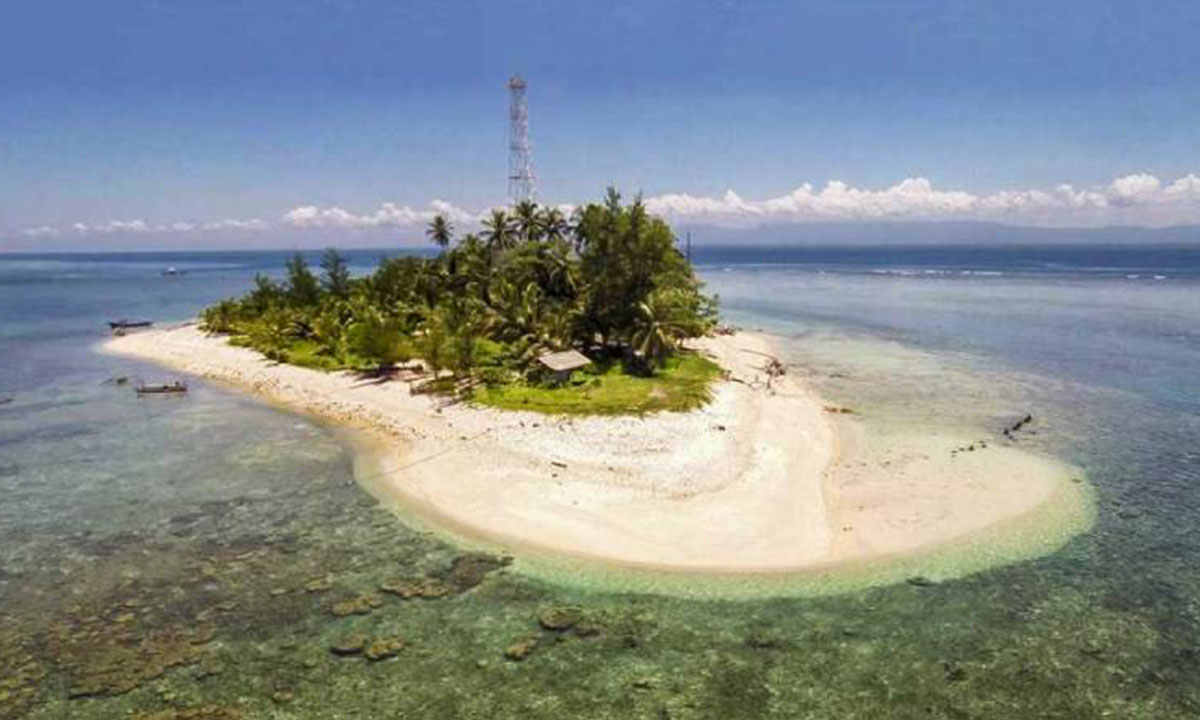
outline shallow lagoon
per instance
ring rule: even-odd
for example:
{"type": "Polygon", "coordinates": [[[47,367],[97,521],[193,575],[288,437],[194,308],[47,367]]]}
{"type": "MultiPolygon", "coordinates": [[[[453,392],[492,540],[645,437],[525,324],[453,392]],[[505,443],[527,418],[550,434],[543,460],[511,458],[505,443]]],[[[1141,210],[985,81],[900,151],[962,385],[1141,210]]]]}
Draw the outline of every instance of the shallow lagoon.
{"type": "Polygon", "coordinates": [[[190,397],[140,400],[104,380],[121,373],[156,378],[163,372],[91,352],[108,315],[182,319],[206,301],[244,288],[255,269],[280,267],[279,254],[0,260],[2,394],[16,397],[0,414],[0,717],[62,718],[407,717],[1094,717],[1195,717],[1200,711],[1200,540],[1200,283],[1200,252],[1109,257],[1062,249],[1032,266],[1006,254],[878,250],[871,252],[702,250],[697,258],[731,321],[779,333],[782,353],[827,396],[881,429],[967,426],[995,431],[1006,418],[1030,411],[1036,433],[1021,442],[1084,467],[1098,497],[1096,525],[1054,554],[928,585],[903,583],[820,597],[707,601],[631,590],[596,577],[560,582],[479,558],[398,521],[355,483],[346,443],[321,425],[198,382],[190,397]],[[329,649],[356,636],[405,642],[392,658],[336,657],[329,649]],[[167,264],[191,271],[180,279],[157,276],[167,264]]]}

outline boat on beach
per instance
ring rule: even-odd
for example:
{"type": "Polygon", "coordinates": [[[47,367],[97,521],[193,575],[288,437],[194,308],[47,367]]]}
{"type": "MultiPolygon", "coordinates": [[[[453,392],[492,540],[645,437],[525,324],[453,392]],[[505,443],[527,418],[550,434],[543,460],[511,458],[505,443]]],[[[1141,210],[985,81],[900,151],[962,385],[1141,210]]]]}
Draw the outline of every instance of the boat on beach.
{"type": "Polygon", "coordinates": [[[154,384],[141,384],[136,387],[135,390],[138,396],[152,394],[178,394],[185,393],[189,390],[184,382],[176,380],[170,383],[154,384]]]}
{"type": "Polygon", "coordinates": [[[153,325],[153,321],[143,320],[133,321],[124,319],[107,322],[111,330],[121,330],[139,328],[146,328],[153,325]]]}

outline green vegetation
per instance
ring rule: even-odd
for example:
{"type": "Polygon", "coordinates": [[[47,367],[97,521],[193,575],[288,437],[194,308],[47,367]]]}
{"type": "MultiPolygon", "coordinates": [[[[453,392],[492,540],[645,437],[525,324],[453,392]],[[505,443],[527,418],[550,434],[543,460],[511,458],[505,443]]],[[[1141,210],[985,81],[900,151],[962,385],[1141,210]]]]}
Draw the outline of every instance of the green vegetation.
{"type": "Polygon", "coordinates": [[[618,413],[691,408],[703,403],[717,368],[710,362],[681,350],[683,340],[709,333],[716,321],[716,299],[706,296],[665,221],[648,214],[639,197],[627,206],[612,188],[603,203],[584,205],[567,218],[560,210],[525,201],[510,210],[496,209],[484,220],[482,232],[455,240],[453,223],[441,216],[434,218],[425,234],[441,251],[434,257],[387,257],[366,277],[352,278],[340,253],[326,250],[318,277],[299,253],[288,261],[283,282],[258,275],[254,288],[240,298],[221,301],[203,312],[205,329],[231,335],[235,343],[256,349],[273,360],[324,370],[351,369],[386,376],[399,364],[412,363],[426,374],[422,390],[452,393],[490,405],[562,413],[618,413]],[[576,348],[594,361],[564,383],[536,361],[543,353],[576,348]]]}
{"type": "Polygon", "coordinates": [[[623,371],[619,364],[591,367],[573,374],[571,380],[559,387],[520,383],[486,386],[476,391],[474,399],[480,403],[506,409],[534,411],[549,414],[604,414],[649,413],[659,411],[682,411],[701,406],[710,399],[710,383],[722,373],[721,368],[713,362],[695,353],[683,351],[671,356],[657,375],[649,378],[633,376],[623,371]]]}

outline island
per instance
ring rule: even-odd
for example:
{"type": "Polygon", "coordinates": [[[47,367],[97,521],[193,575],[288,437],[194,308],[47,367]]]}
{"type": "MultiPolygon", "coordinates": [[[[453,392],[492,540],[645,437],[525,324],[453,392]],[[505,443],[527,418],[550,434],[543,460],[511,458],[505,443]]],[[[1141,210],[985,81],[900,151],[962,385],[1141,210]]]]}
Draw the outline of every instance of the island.
{"type": "Polygon", "coordinates": [[[233,386],[356,430],[359,480],[372,492],[450,534],[521,553],[548,553],[611,566],[710,575],[813,573],[904,565],[903,560],[960,551],[987,558],[1025,557],[1054,549],[1090,522],[1089,497],[1079,468],[1024,450],[1008,433],[989,439],[951,433],[873,436],[850,409],[830,406],[778,358],[767,336],[719,325],[716,299],[708,296],[665,222],[611,190],[603,202],[581,207],[568,219],[561,210],[527,203],[491,213],[481,235],[468,234],[456,242],[450,221],[436,217],[427,231],[439,254],[385,259],[372,274],[353,278],[337,251],[327,251],[318,277],[298,254],[289,262],[284,283],[260,276],[247,295],[211,306],[197,322],[114,337],[105,350],[150,361],[233,386]]]}

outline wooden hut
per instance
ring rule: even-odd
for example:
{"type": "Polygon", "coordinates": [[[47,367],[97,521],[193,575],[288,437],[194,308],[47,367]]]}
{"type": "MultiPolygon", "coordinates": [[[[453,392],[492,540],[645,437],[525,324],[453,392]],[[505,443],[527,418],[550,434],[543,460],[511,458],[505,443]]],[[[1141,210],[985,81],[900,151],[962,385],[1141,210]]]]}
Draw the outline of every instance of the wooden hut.
{"type": "Polygon", "coordinates": [[[571,372],[591,364],[590,360],[580,352],[572,350],[549,353],[539,356],[538,361],[552,372],[552,381],[556,384],[561,384],[569,378],[571,372]]]}

